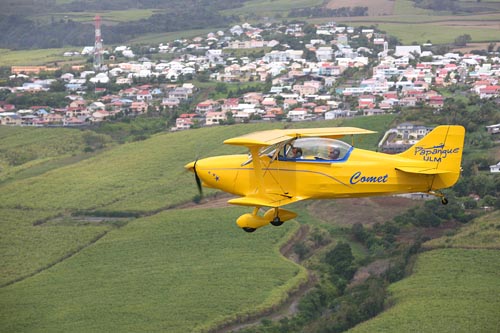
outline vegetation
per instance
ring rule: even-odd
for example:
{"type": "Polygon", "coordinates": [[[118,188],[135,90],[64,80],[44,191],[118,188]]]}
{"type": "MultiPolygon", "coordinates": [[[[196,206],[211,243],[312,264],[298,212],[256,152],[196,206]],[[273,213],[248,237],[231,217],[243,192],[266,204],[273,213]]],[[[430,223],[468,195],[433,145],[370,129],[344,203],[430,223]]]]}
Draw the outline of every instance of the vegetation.
{"type": "MultiPolygon", "coordinates": [[[[86,131],[64,128],[32,128],[10,127],[2,126],[0,129],[0,139],[2,143],[0,147],[0,183],[14,177],[17,173],[26,172],[31,169],[29,172],[36,172],[36,168],[47,166],[50,162],[59,161],[66,159],[68,163],[72,161],[71,158],[86,152],[104,148],[111,144],[111,140],[109,136],[102,134],[98,134],[92,131],[86,131]]],[[[82,159],[88,156],[84,155],[80,155],[76,160],[82,159]]]]}
{"type": "Polygon", "coordinates": [[[477,219],[472,223],[466,225],[459,229],[456,233],[452,232],[440,238],[429,241],[423,244],[425,248],[463,248],[486,249],[500,249],[500,209],[490,214],[481,217],[477,219]]]}
{"type": "Polygon", "coordinates": [[[287,16],[291,18],[296,17],[340,17],[363,16],[367,16],[368,7],[362,7],[359,6],[355,7],[345,7],[333,9],[326,9],[322,7],[313,7],[297,9],[292,10],[287,16]]]}
{"type": "MultiPolygon", "coordinates": [[[[70,258],[28,279],[0,289],[2,329],[11,332],[28,332],[37,330],[83,332],[91,330],[120,331],[143,331],[195,332],[260,311],[282,301],[288,291],[303,280],[305,276],[302,268],[278,256],[278,247],[286,234],[294,229],[295,223],[286,224],[283,228],[269,228],[250,238],[235,226],[229,228],[227,221],[232,221],[241,213],[241,209],[229,209],[173,211],[134,221],[123,227],[107,234],[96,243],[70,258]]],[[[92,229],[97,226],[80,226],[81,231],[92,229]]],[[[43,244],[53,247],[57,242],[43,244]]]]}
{"type": "Polygon", "coordinates": [[[423,253],[419,255],[412,275],[388,288],[392,295],[391,302],[395,305],[377,317],[354,328],[349,332],[390,332],[413,331],[465,332],[488,332],[495,331],[498,326],[498,311],[500,304],[497,296],[500,291],[500,285],[497,278],[500,273],[500,258],[496,251],[486,250],[443,249],[423,253]]]}
{"type": "MultiPolygon", "coordinates": [[[[173,1],[149,3],[144,3],[145,9],[163,9],[146,18],[130,20],[107,26],[103,25],[103,29],[106,33],[106,40],[108,44],[121,43],[140,34],[176,31],[205,28],[207,26],[217,27],[226,26],[234,20],[234,18],[219,15],[217,11],[240,5],[238,1],[231,1],[219,0],[201,5],[195,1],[185,1],[181,7],[177,6],[173,1]]],[[[50,22],[41,22],[19,15],[1,15],[0,20],[0,28],[7,33],[0,36],[0,46],[12,49],[41,48],[56,48],[66,46],[81,46],[88,45],[93,40],[94,28],[92,24],[87,24],[75,21],[71,18],[58,18],[52,17],[50,22]]],[[[136,8],[138,2],[116,1],[111,7],[98,1],[94,2],[75,1],[68,4],[45,6],[39,6],[43,14],[50,8],[55,13],[77,12],[122,9],[127,7],[136,8]]]]}
{"type": "Polygon", "coordinates": [[[482,2],[476,6],[468,2],[420,0],[416,1],[398,0],[389,6],[395,8],[386,13],[368,16],[371,7],[380,5],[376,2],[365,7],[358,6],[333,8],[328,3],[316,0],[302,1],[265,0],[215,1],[185,1],[182,7],[171,1],[141,1],[119,0],[110,4],[97,1],[45,2],[28,6],[23,2],[12,2],[5,6],[5,10],[0,17],[0,26],[5,33],[0,38],[0,47],[11,49],[78,47],[93,44],[93,17],[98,12],[103,18],[102,30],[107,45],[127,43],[133,41],[143,44],[164,42],[178,38],[180,31],[182,36],[193,36],[241,22],[258,22],[265,18],[298,18],[316,22],[315,17],[322,17],[321,23],[334,17],[338,23],[346,22],[350,25],[376,26],[403,43],[423,43],[429,40],[435,43],[451,43],[464,34],[464,22],[472,23],[477,22],[474,26],[467,24],[466,34],[474,41],[497,41],[496,35],[492,33],[498,20],[498,4],[494,2],[482,2]]]}
{"type": "MultiPolygon", "coordinates": [[[[241,151],[241,148],[221,145],[224,139],[252,131],[281,127],[283,123],[269,123],[223,126],[172,133],[156,133],[164,127],[150,127],[148,118],[121,124],[129,126],[118,130],[135,135],[150,133],[142,140],[115,146],[111,142],[127,136],[112,134],[113,123],[101,127],[102,135],[91,131],[52,129],[2,128],[2,152],[17,150],[16,142],[40,154],[16,166],[9,164],[8,169],[25,168],[0,186],[0,214],[5,217],[1,232],[0,303],[4,311],[0,320],[7,331],[31,331],[40,326],[53,331],[55,322],[68,331],[84,331],[92,327],[96,329],[146,330],[198,331],[240,321],[281,304],[289,292],[305,281],[305,270],[283,259],[276,251],[285,238],[298,227],[295,223],[285,224],[284,228],[265,228],[254,238],[226,226],[242,212],[239,208],[206,210],[196,209],[161,211],[193,199],[196,192],[192,175],[183,172],[183,165],[194,158],[241,151]],[[79,156],[86,156],[85,148],[95,144],[96,151],[84,159],[66,160],[69,147],[79,156]],[[44,170],[42,160],[58,162],[44,170]]],[[[307,241],[295,247],[295,251],[319,274],[320,282],[300,303],[297,317],[283,319],[277,323],[265,322],[258,332],[288,331],[331,332],[342,331],[377,314],[386,307],[387,285],[405,276],[421,243],[399,244],[396,239],[412,228],[420,228],[433,219],[421,214],[431,209],[440,221],[463,216],[475,217],[479,210],[467,211],[451,205],[446,209],[432,201],[419,210],[371,228],[358,225],[348,229],[325,225],[325,216],[315,216],[317,210],[302,211],[300,221],[315,226],[307,241]],[[390,260],[389,268],[381,274],[350,286],[350,281],[357,268],[374,260],[390,260]]],[[[396,119],[394,115],[325,122],[287,123],[287,126],[357,126],[376,130],[380,133],[363,137],[355,146],[373,149],[385,130],[396,119]]],[[[480,226],[464,231],[466,235],[476,235],[476,243],[491,240],[487,248],[495,245],[497,224],[484,220],[480,226]]],[[[461,246],[466,243],[461,233],[448,235],[444,243],[429,243],[425,246],[461,246]]],[[[467,125],[477,129],[494,114],[483,111],[486,118],[467,125]]],[[[483,187],[465,177],[464,188],[479,189],[483,187]]],[[[427,121],[438,122],[443,115],[429,115],[427,121]]],[[[403,112],[398,120],[409,120],[413,115],[403,112]]],[[[477,138],[467,141],[469,147],[478,142],[477,138]]],[[[488,316],[484,325],[486,331],[491,320],[488,316]]],[[[397,309],[399,298],[393,298],[397,309]]],[[[482,251],[475,260],[481,261],[482,251]]]]}
{"type": "MultiPolygon", "coordinates": [[[[385,129],[395,122],[414,121],[429,124],[451,123],[465,125],[467,132],[463,178],[447,194],[451,203],[445,207],[436,200],[427,202],[393,218],[373,210],[372,227],[357,224],[341,227],[328,212],[316,212],[314,204],[303,203],[300,222],[309,224],[312,230],[306,241],[295,245],[295,253],[317,276],[319,282],[300,302],[297,316],[274,323],[267,321],[260,327],[248,332],[341,332],[386,310],[381,317],[354,329],[404,331],[417,328],[457,331],[492,331],[499,305],[492,295],[498,294],[497,277],[500,263],[488,249],[498,249],[498,213],[473,221],[487,209],[498,209],[500,204],[498,179],[485,173],[497,148],[491,137],[484,130],[484,125],[500,122],[495,103],[462,96],[459,86],[450,86],[445,107],[440,113],[422,107],[397,114],[317,123],[263,123],[205,128],[176,133],[164,133],[175,117],[175,112],[151,111],[144,117],[117,119],[87,130],[0,128],[0,213],[3,218],[0,227],[0,300],[2,329],[10,332],[46,330],[79,331],[97,330],[193,332],[213,329],[230,322],[238,322],[275,308],[306,279],[305,269],[282,258],[277,249],[299,227],[296,222],[287,223],[283,228],[266,228],[252,237],[226,225],[242,212],[240,208],[170,210],[181,204],[200,201],[191,175],[184,172],[183,165],[196,158],[232,152],[242,152],[242,148],[222,146],[223,139],[253,131],[288,126],[312,127],[344,125],[374,129],[379,133],[356,138],[355,147],[375,149],[385,129]],[[438,249],[419,255],[414,276],[388,287],[392,283],[405,277],[411,269],[427,230],[441,226],[446,222],[465,226],[460,232],[449,231],[444,238],[424,243],[425,248],[438,249]],[[354,275],[362,266],[384,260],[388,263],[381,273],[360,281],[354,275]]],[[[187,2],[185,12],[178,14],[165,8],[136,22],[116,26],[122,29],[129,27],[126,38],[144,33],[159,33],[189,16],[196,2],[187,2]]],[[[207,96],[213,98],[238,96],[245,91],[266,90],[269,82],[232,85],[201,82],[207,96]]],[[[64,100],[63,95],[9,96],[8,101],[20,106],[34,104],[57,106],[64,100]]],[[[236,17],[223,17],[213,11],[195,11],[204,18],[195,24],[207,24],[219,18],[224,23],[236,21],[236,17]]],[[[219,1],[211,4],[217,9],[246,10],[248,3],[219,1]]],[[[56,28],[82,28],[81,23],[63,19],[40,23],[56,28]]],[[[83,8],[84,2],[60,2],[67,10],[83,8]]],[[[465,43],[478,37],[472,33],[457,37],[456,42],[465,43]]],[[[9,18],[24,28],[33,24],[14,16],[9,18]]],[[[100,2],[94,2],[93,9],[112,8],[100,2]]],[[[363,72],[351,72],[353,78],[362,78],[363,72]]],[[[147,7],[148,1],[132,1],[147,7]]],[[[195,23],[184,22],[186,29],[195,23]]],[[[120,6],[130,1],[116,1],[120,6]]]]}

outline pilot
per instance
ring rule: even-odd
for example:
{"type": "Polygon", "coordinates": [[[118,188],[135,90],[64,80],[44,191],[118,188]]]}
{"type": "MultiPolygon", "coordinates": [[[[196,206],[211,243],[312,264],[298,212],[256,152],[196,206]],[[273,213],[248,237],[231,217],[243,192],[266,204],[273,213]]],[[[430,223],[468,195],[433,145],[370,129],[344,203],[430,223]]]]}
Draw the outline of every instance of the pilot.
{"type": "Polygon", "coordinates": [[[293,146],[291,151],[292,153],[291,158],[299,159],[302,158],[302,149],[298,147],[293,146]]]}
{"type": "Polygon", "coordinates": [[[340,158],[340,149],[336,147],[330,147],[329,149],[329,153],[328,158],[332,160],[336,160],[340,158]]]}

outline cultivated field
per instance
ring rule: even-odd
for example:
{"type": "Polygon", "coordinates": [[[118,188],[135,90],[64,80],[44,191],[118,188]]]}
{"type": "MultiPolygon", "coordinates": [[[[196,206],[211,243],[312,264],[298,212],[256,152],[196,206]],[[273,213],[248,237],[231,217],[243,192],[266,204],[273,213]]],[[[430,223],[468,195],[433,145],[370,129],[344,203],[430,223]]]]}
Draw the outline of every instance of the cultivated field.
{"type": "MultiPolygon", "coordinates": [[[[119,229],[114,230],[73,256],[27,279],[0,289],[0,316],[1,330],[7,332],[81,332],[96,331],[119,332],[155,331],[170,332],[194,332],[260,311],[284,300],[288,291],[301,282],[305,281],[305,274],[302,268],[280,256],[278,250],[286,235],[298,226],[292,222],[280,228],[266,228],[253,237],[249,237],[232,223],[242,210],[232,209],[168,211],[151,217],[136,220],[119,229]]],[[[46,242],[46,247],[58,242],[54,239],[52,243],[46,242]]],[[[81,229],[99,228],[90,226],[81,229]]]]}
{"type": "Polygon", "coordinates": [[[331,8],[347,7],[356,5],[368,7],[369,16],[359,17],[336,17],[331,20],[357,26],[374,26],[390,35],[397,37],[403,44],[424,43],[430,40],[433,44],[452,43],[456,37],[465,34],[469,34],[474,42],[488,42],[499,41],[498,32],[500,25],[500,8],[497,2],[491,2],[493,7],[485,12],[479,12],[466,15],[456,15],[446,12],[437,12],[414,7],[412,2],[408,0],[386,0],[366,1],[359,0],[355,1],[332,1],[327,5],[331,8]]]}
{"type": "MultiPolygon", "coordinates": [[[[42,329],[48,331],[87,331],[92,328],[105,330],[136,331],[140,328],[151,331],[186,332],[219,325],[229,320],[238,320],[272,307],[283,301],[287,294],[307,279],[303,269],[283,258],[277,250],[298,225],[292,222],[280,228],[268,227],[251,237],[235,226],[234,221],[245,209],[232,207],[217,209],[196,208],[170,209],[192,200],[197,192],[192,174],[185,171],[182,166],[198,157],[246,151],[242,148],[222,145],[224,139],[253,131],[285,126],[279,123],[267,124],[262,123],[209,128],[173,133],[158,134],[147,140],[110,147],[97,153],[84,153],[86,133],[79,130],[22,128],[0,128],[0,149],[4,167],[0,172],[0,215],[2,219],[0,226],[0,319],[2,330],[28,332],[42,329]],[[26,153],[27,159],[16,166],[8,165],[6,156],[14,152],[26,153]],[[106,218],[101,215],[121,216],[106,218]]],[[[374,118],[371,123],[361,119],[346,121],[345,126],[359,126],[381,131],[394,117],[387,116],[374,118]]],[[[364,137],[360,145],[372,148],[378,143],[380,133],[364,137]]],[[[300,127],[337,126],[340,121],[316,123],[301,123],[300,127]]]]}
{"type": "Polygon", "coordinates": [[[359,325],[348,332],[354,333],[369,332],[497,332],[499,327],[498,315],[500,308],[500,281],[498,277],[500,273],[500,257],[497,250],[482,250],[443,249],[426,252],[419,256],[411,276],[390,286],[393,306],[375,318],[359,325]]]}
{"type": "Polygon", "coordinates": [[[497,332],[500,326],[498,315],[500,308],[500,279],[500,257],[498,252],[500,240],[499,215],[498,211],[473,221],[465,226],[454,236],[446,236],[425,243],[425,248],[435,250],[424,252],[418,256],[412,275],[388,287],[393,296],[389,302],[390,308],[375,318],[357,326],[348,332],[497,332]]]}
{"type": "Polygon", "coordinates": [[[497,211],[477,219],[474,223],[469,224],[461,228],[457,233],[429,241],[424,244],[424,248],[464,248],[487,249],[500,249],[500,211],[497,211]]]}
{"type": "MultiPolygon", "coordinates": [[[[486,42],[499,42],[498,32],[500,27],[500,6],[498,1],[480,1],[481,10],[467,15],[456,15],[446,12],[437,12],[414,7],[411,0],[356,0],[352,1],[336,0],[328,3],[328,8],[352,7],[359,6],[368,7],[369,16],[355,17],[301,18],[312,23],[320,23],[332,21],[353,26],[375,26],[388,34],[396,37],[404,44],[431,42],[435,44],[446,43],[452,43],[456,37],[465,34],[470,34],[473,43],[486,42]]],[[[238,16],[242,22],[258,23],[264,20],[272,21],[286,19],[291,9],[318,6],[324,2],[317,0],[300,1],[270,0],[254,0],[245,2],[242,7],[224,11],[224,15],[238,16]]],[[[56,64],[65,64],[84,63],[86,59],[81,57],[75,58],[66,58],[61,55],[66,51],[80,51],[79,47],[70,47],[60,49],[15,51],[9,50],[0,50],[0,66],[56,64]]],[[[68,13],[58,13],[37,17],[41,21],[46,21],[52,19],[70,19],[76,21],[91,23],[96,14],[100,14],[105,25],[146,18],[154,14],[155,10],[134,10],[115,11],[68,13]]],[[[191,38],[213,32],[214,28],[207,27],[207,29],[145,35],[136,37],[128,42],[129,44],[164,43],[181,38],[191,38]]],[[[473,7],[480,2],[466,2],[466,6],[473,7]]]]}
{"type": "MultiPolygon", "coordinates": [[[[147,140],[114,146],[92,154],[82,152],[88,143],[83,131],[59,129],[0,128],[0,149],[3,168],[0,172],[0,217],[0,330],[8,332],[60,331],[85,332],[90,330],[111,331],[139,331],[196,332],[265,312],[283,302],[289,292],[307,280],[304,269],[280,256],[279,249],[300,225],[295,222],[286,223],[282,228],[266,227],[249,236],[234,224],[235,218],[249,209],[218,204],[193,207],[190,203],[196,192],[193,175],[183,170],[183,165],[196,158],[228,153],[245,152],[243,148],[222,145],[224,139],[253,131],[281,127],[283,123],[224,126],[156,135],[147,140]],[[17,151],[30,153],[26,161],[14,167],[7,162],[7,156],[17,151]]],[[[493,321],[491,313],[499,304],[488,297],[499,289],[490,275],[498,273],[498,256],[491,250],[469,252],[462,247],[495,248],[498,240],[498,214],[440,241],[425,244],[434,248],[454,246],[461,249],[434,250],[423,255],[416,268],[414,280],[406,279],[392,287],[395,305],[378,319],[366,324],[396,330],[422,325],[417,319],[428,315],[426,304],[438,315],[460,328],[469,329],[476,319],[484,321],[475,325],[486,331],[490,329],[493,321]],[[462,308],[445,309],[440,313],[434,308],[452,300],[457,288],[465,294],[455,303],[462,308]],[[417,287],[405,287],[404,281],[421,284],[422,296],[416,299],[412,291],[417,287]],[[486,288],[492,292],[486,295],[481,291],[486,288]],[[405,320],[393,321],[393,315],[405,320]],[[455,319],[454,313],[466,319],[455,319]],[[428,300],[434,292],[439,296],[428,300]],[[438,279],[429,284],[426,279],[438,279]]],[[[356,201],[307,202],[294,206],[300,214],[296,221],[329,228],[339,240],[347,238],[339,228],[356,222],[383,222],[414,203],[401,198],[373,198],[356,201]]],[[[305,127],[330,126],[354,126],[380,131],[375,134],[353,138],[355,147],[373,149],[395,117],[389,115],[319,123],[313,122],[286,125],[305,127]]],[[[353,253],[360,258],[367,254],[361,246],[353,246],[353,253]]]]}
{"type": "Polygon", "coordinates": [[[344,7],[368,7],[368,16],[393,15],[394,13],[394,9],[396,1],[392,0],[372,0],[368,1],[364,0],[330,0],[326,6],[327,8],[336,9],[344,7]]]}

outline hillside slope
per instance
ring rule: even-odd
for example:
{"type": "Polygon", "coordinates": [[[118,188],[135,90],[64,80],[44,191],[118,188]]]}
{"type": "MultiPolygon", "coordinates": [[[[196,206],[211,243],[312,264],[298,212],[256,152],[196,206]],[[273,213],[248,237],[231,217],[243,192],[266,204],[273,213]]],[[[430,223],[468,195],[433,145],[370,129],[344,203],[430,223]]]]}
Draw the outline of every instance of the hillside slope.
{"type": "MultiPolygon", "coordinates": [[[[89,155],[83,152],[86,143],[80,142],[74,150],[77,159],[28,172],[39,165],[43,157],[21,165],[26,171],[0,184],[0,306],[1,310],[0,327],[2,331],[85,331],[91,328],[113,331],[137,331],[141,327],[150,331],[186,332],[214,326],[264,310],[279,303],[306,278],[304,269],[283,258],[277,249],[298,226],[293,221],[280,228],[269,227],[250,237],[235,226],[234,221],[245,209],[237,208],[173,210],[179,205],[190,201],[197,193],[193,175],[182,168],[185,164],[197,158],[235,152],[245,152],[245,148],[222,145],[224,139],[254,131],[286,126],[337,126],[339,122],[310,122],[301,124],[266,123],[207,128],[174,133],[162,133],[143,141],[112,146],[89,155]]],[[[386,116],[371,120],[354,119],[344,124],[383,131],[394,116],[386,116]]],[[[361,146],[375,147],[379,134],[364,137],[361,146]]],[[[34,133],[24,129],[10,134],[33,137],[34,133]]],[[[7,136],[0,144],[0,149],[9,149],[6,144],[11,139],[7,136]]],[[[49,147],[54,141],[63,142],[57,137],[42,144],[49,147]]],[[[67,153],[49,157],[57,160],[67,153]]],[[[26,146],[36,147],[35,141],[26,146]]]]}
{"type": "Polygon", "coordinates": [[[499,215],[498,211],[473,221],[454,236],[446,236],[424,244],[428,248],[438,247],[419,255],[412,274],[408,277],[390,286],[392,306],[380,315],[353,328],[350,332],[460,332],[498,332],[500,328],[499,314],[500,310],[500,258],[498,251],[498,242],[500,231],[498,227],[499,215]],[[481,230],[479,234],[470,230],[481,230]]]}

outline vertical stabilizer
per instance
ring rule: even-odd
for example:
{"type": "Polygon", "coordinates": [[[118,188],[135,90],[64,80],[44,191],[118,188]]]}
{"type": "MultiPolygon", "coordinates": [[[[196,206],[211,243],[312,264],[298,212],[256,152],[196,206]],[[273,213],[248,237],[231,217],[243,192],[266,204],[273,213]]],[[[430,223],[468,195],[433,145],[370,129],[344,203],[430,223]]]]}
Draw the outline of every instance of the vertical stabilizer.
{"type": "Polygon", "coordinates": [[[413,146],[403,153],[399,154],[399,156],[424,162],[424,166],[435,170],[436,178],[433,184],[433,189],[444,188],[452,186],[458,179],[460,173],[465,133],[464,127],[456,125],[445,125],[443,126],[438,126],[413,146]]]}

